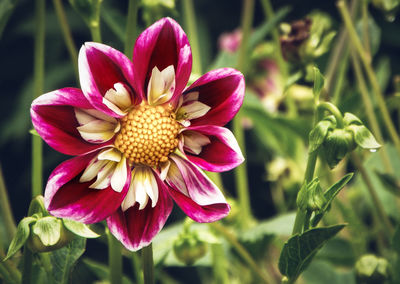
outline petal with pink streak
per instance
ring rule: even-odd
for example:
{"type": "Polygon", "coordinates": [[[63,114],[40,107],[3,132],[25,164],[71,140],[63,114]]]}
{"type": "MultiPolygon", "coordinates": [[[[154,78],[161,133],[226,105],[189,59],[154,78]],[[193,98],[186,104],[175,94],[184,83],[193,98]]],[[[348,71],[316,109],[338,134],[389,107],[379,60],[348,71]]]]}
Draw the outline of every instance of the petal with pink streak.
{"type": "Polygon", "coordinates": [[[181,209],[191,218],[197,222],[213,222],[225,217],[230,212],[230,207],[223,195],[216,185],[211,182],[198,168],[189,161],[187,161],[176,155],[171,155],[170,157],[177,167],[179,171],[177,172],[173,171],[172,164],[166,180],[170,187],[169,193],[181,209]],[[173,181],[178,179],[182,179],[187,189],[178,188],[183,185],[173,181]],[[172,174],[179,175],[174,177],[169,176],[172,174]]]}
{"type": "Polygon", "coordinates": [[[76,118],[74,108],[94,109],[84,96],[81,90],[74,88],[64,88],[43,95],[34,100],[31,107],[31,114],[33,125],[40,136],[52,147],[59,152],[69,155],[79,155],[87,153],[103,147],[113,142],[110,141],[100,144],[93,144],[86,141],[82,138],[77,128],[79,124],[76,118]]]}
{"type": "Polygon", "coordinates": [[[192,60],[192,56],[189,42],[186,35],[180,26],[172,18],[163,18],[152,25],[143,32],[138,38],[135,44],[133,56],[133,63],[135,71],[135,76],[137,83],[136,88],[143,97],[146,97],[147,91],[147,87],[153,68],[157,67],[160,71],[171,65],[174,65],[176,84],[174,94],[171,99],[174,100],[181,94],[187,83],[191,72],[192,60]]]}
{"type": "Polygon", "coordinates": [[[128,175],[124,187],[120,193],[113,190],[110,186],[102,190],[89,188],[93,181],[80,183],[79,179],[84,170],[90,162],[98,153],[98,152],[87,155],[79,156],[66,161],[59,165],[51,174],[48,181],[45,192],[45,204],[48,211],[54,216],[62,218],[66,218],[85,223],[94,223],[105,219],[116,211],[121,204],[129,188],[130,182],[130,170],[128,169],[128,175]]]}
{"type": "Polygon", "coordinates": [[[116,113],[103,103],[103,98],[108,90],[113,89],[115,83],[122,83],[127,90],[132,94],[132,104],[136,105],[141,102],[141,98],[135,94],[133,89],[134,83],[133,69],[132,62],[124,54],[113,48],[103,44],[91,42],[87,42],[81,47],[78,58],[80,82],[82,90],[87,99],[98,109],[114,117],[120,117],[120,115],[116,113]]]}
{"type": "Polygon", "coordinates": [[[205,115],[199,118],[191,120],[191,126],[208,125],[214,125],[223,126],[233,118],[240,108],[243,102],[245,89],[245,83],[243,75],[237,70],[230,68],[221,68],[206,73],[185,90],[185,94],[183,96],[192,92],[199,92],[199,98],[198,100],[211,108],[205,115]]]}
{"type": "Polygon", "coordinates": [[[124,213],[120,207],[113,215],[107,218],[107,224],[112,234],[128,249],[134,251],[138,250],[145,246],[149,245],[157,233],[161,230],[172,210],[173,206],[172,200],[168,194],[165,184],[161,181],[159,177],[155,174],[158,186],[159,194],[159,198],[154,208],[151,206],[151,202],[148,202],[146,207],[140,211],[138,203],[128,209],[124,213]]]}
{"type": "Polygon", "coordinates": [[[190,127],[184,131],[195,131],[205,135],[210,139],[210,143],[202,147],[202,151],[197,155],[186,152],[186,155],[189,160],[201,168],[208,171],[219,172],[231,170],[241,164],[244,160],[244,158],[237,142],[231,131],[224,127],[209,125],[204,126],[190,127]]]}

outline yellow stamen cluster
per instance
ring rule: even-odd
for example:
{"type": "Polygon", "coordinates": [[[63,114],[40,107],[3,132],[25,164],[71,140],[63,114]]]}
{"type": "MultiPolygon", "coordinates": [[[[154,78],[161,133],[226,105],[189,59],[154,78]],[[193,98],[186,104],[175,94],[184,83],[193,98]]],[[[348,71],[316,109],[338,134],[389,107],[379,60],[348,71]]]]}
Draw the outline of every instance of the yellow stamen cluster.
{"type": "Polygon", "coordinates": [[[180,125],[176,120],[175,114],[169,106],[158,106],[140,105],[132,110],[125,116],[121,120],[121,130],[117,135],[114,144],[132,164],[142,164],[150,166],[158,166],[159,162],[164,162],[168,160],[168,155],[174,151],[178,145],[178,140],[177,136],[180,129],[180,125]]]}

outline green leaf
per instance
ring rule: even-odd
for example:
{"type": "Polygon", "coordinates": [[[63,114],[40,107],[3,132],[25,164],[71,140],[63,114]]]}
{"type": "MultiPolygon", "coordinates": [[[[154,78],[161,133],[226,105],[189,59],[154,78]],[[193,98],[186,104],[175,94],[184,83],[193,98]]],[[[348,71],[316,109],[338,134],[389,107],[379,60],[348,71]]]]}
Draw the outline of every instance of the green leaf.
{"type": "Polygon", "coordinates": [[[327,135],[329,130],[333,129],[336,125],[336,121],[334,117],[335,116],[329,116],[318,122],[316,126],[312,129],[309,135],[309,148],[310,146],[309,153],[313,152],[319,148],[319,147],[324,141],[327,135]]]}
{"type": "Polygon", "coordinates": [[[67,219],[62,219],[62,221],[65,227],[70,231],[76,235],[87,238],[96,238],[101,236],[91,230],[88,226],[84,224],[73,220],[67,219]]]}
{"type": "MultiPolygon", "coordinates": [[[[87,258],[86,257],[83,261],[84,265],[86,265],[90,271],[94,273],[98,278],[105,281],[109,280],[109,271],[108,266],[105,265],[92,260],[87,258]]],[[[122,280],[122,284],[131,284],[132,282],[129,278],[124,275],[123,274],[122,280]]]]}
{"type": "Polygon", "coordinates": [[[0,39],[7,23],[11,15],[15,8],[18,1],[19,0],[1,0],[0,3],[0,39]]]}
{"type": "Polygon", "coordinates": [[[280,23],[283,18],[290,12],[291,8],[289,7],[283,7],[276,12],[273,18],[270,19],[255,30],[251,35],[249,39],[249,43],[248,44],[249,50],[251,50],[258,44],[265,39],[265,38],[272,30],[279,23],[280,23]]]}
{"type": "Polygon", "coordinates": [[[350,181],[354,174],[350,173],[346,175],[341,179],[330,187],[324,194],[324,196],[326,200],[326,202],[324,206],[320,211],[321,212],[317,213],[311,221],[312,226],[315,227],[322,218],[325,213],[329,210],[330,206],[330,205],[334,199],[343,187],[350,181]]]}
{"type": "Polygon", "coordinates": [[[32,230],[34,234],[38,236],[43,244],[43,245],[47,246],[51,246],[56,244],[60,239],[61,235],[61,220],[51,216],[41,218],[32,226],[32,230]]]}
{"type": "Polygon", "coordinates": [[[327,227],[315,228],[307,231],[302,234],[293,236],[285,243],[280,256],[278,265],[281,273],[289,278],[290,280],[295,281],[310,263],[312,259],[318,251],[326,242],[337,234],[340,230],[344,228],[344,224],[327,227]]]}
{"type": "Polygon", "coordinates": [[[384,189],[393,194],[397,196],[400,196],[400,179],[399,179],[393,175],[388,173],[382,173],[377,170],[374,171],[374,172],[384,186],[383,187],[384,189]]]}
{"type": "Polygon", "coordinates": [[[304,283],[311,284],[322,284],[320,283],[329,284],[356,284],[355,277],[353,271],[344,270],[338,269],[329,262],[324,260],[315,259],[304,272],[302,275],[302,279],[304,280],[304,283]]]}
{"type": "Polygon", "coordinates": [[[8,259],[16,253],[25,243],[29,237],[30,233],[30,224],[37,221],[37,218],[33,217],[26,217],[22,219],[18,225],[17,230],[17,232],[13,240],[12,240],[8,250],[7,255],[4,260],[4,261],[8,259]]]}
{"type": "Polygon", "coordinates": [[[320,70],[316,67],[314,67],[314,81],[313,92],[315,100],[316,101],[320,100],[319,99],[319,96],[323,88],[324,84],[324,80],[325,80],[323,76],[320,72],[320,70]]]}
{"type": "Polygon", "coordinates": [[[53,273],[54,282],[58,284],[59,283],[65,284],[69,283],[69,279],[73,268],[76,262],[79,258],[85,251],[86,240],[84,238],[76,237],[73,241],[69,243],[64,247],[55,251],[50,254],[51,262],[53,264],[52,275],[53,273]]]}

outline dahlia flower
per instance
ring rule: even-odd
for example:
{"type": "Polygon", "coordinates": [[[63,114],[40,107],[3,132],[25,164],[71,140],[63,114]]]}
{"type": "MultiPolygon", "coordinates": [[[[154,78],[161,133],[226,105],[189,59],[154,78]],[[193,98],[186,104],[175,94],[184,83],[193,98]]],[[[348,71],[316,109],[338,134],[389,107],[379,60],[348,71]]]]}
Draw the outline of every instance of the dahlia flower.
{"type": "Polygon", "coordinates": [[[213,222],[226,216],[230,208],[221,192],[200,169],[217,172],[230,170],[240,164],[244,159],[233,135],[224,125],[234,117],[243,102],[244,90],[244,79],[241,73],[233,69],[225,68],[211,71],[202,76],[190,86],[186,87],[191,71],[192,57],[188,39],[181,27],[172,19],[164,18],[149,27],[138,37],[133,52],[133,62],[120,52],[104,44],[90,42],[83,45],[79,53],[79,72],[81,89],[73,88],[63,88],[40,96],[32,102],[31,115],[34,127],[41,137],[55,150],[74,157],[60,164],[49,177],[45,191],[45,204],[48,211],[56,217],[68,218],[85,223],[94,223],[105,219],[112,234],[129,250],[137,250],[149,244],[164,225],[173,207],[173,200],[189,217],[198,222],[213,222]]]}

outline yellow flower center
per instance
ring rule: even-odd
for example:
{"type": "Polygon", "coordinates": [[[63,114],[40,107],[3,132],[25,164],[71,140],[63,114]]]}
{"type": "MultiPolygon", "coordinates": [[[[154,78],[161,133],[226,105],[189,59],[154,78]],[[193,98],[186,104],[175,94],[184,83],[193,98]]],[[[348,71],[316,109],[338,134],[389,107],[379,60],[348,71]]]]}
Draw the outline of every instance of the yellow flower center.
{"type": "Polygon", "coordinates": [[[170,106],[152,106],[142,104],[132,110],[125,116],[121,120],[121,130],[117,135],[114,143],[117,149],[122,152],[125,157],[133,164],[142,164],[154,167],[161,162],[166,162],[169,155],[178,147],[178,134],[181,127],[175,118],[175,114],[170,106]]]}

